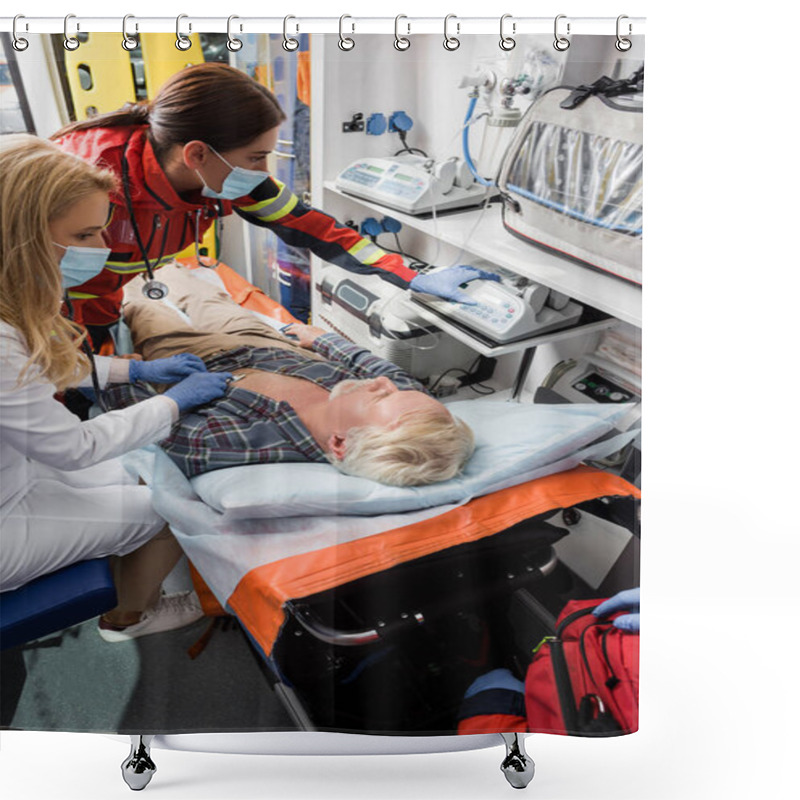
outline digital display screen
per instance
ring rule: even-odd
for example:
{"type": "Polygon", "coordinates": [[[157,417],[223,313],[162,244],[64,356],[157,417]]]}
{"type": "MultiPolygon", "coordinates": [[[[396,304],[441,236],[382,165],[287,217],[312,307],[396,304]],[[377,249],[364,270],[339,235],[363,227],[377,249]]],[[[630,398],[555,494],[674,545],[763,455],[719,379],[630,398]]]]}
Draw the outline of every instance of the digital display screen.
{"type": "Polygon", "coordinates": [[[384,169],[373,165],[368,165],[367,167],[368,171],[379,173],[379,174],[384,172],[384,169]]]}

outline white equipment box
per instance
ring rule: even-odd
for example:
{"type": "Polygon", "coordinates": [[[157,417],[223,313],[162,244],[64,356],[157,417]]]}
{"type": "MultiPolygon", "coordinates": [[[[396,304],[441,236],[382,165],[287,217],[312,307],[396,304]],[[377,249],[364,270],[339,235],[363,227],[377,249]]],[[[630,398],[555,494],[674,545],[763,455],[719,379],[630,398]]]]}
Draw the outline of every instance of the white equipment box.
{"type": "Polygon", "coordinates": [[[432,159],[416,156],[399,156],[395,157],[365,157],[350,164],[336,179],[336,189],[414,215],[462,207],[479,205],[487,196],[487,188],[476,183],[470,173],[459,159],[437,162],[432,159]]]}
{"type": "Polygon", "coordinates": [[[312,305],[314,324],[337,332],[353,342],[396,364],[418,379],[425,379],[451,368],[467,370],[476,357],[476,351],[444,332],[434,323],[419,314],[416,306],[409,301],[407,291],[391,284],[376,275],[356,275],[332,264],[323,264],[313,282],[312,305]]]}
{"type": "Polygon", "coordinates": [[[477,303],[473,305],[451,301],[423,293],[412,293],[411,299],[450,321],[465,327],[494,343],[501,344],[520,341],[555,330],[568,327],[578,322],[583,311],[583,307],[565,297],[529,280],[516,278],[520,286],[509,285],[507,276],[505,283],[478,279],[462,285],[461,290],[477,303]]]}

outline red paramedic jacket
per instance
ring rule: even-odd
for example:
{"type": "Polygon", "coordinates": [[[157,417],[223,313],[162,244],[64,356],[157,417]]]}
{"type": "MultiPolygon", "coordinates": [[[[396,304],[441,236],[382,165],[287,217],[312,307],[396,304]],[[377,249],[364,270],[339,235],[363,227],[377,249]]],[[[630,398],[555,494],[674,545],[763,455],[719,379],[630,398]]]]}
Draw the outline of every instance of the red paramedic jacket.
{"type": "Polygon", "coordinates": [[[119,319],[124,284],[146,270],[142,251],[128,212],[123,186],[127,184],[138,232],[152,266],[163,263],[195,241],[195,220],[198,213],[200,239],[217,217],[237,213],[249,222],[271,229],[288,245],[307,248],[321,258],[356,273],[379,275],[397,286],[406,287],[416,273],[405,267],[399,255],[388,253],[323,212],[305,205],[281,182],[270,176],[250,194],[232,201],[206,198],[197,190],[188,200],[178,195],[159,165],[147,136],[149,125],[92,128],[74,132],[55,141],[61,148],[116,174],[120,181],[119,190],[112,194],[112,214],[103,235],[112,252],[103,271],[89,281],[69,290],[74,320],[88,325],[108,327],[119,319]]]}

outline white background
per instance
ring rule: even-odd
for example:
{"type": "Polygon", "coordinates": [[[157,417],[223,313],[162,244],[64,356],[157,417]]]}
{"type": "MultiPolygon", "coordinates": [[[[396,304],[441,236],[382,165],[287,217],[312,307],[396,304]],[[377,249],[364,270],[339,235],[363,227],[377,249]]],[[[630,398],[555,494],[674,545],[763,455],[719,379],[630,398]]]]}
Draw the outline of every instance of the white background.
{"type": "MultiPolygon", "coordinates": [[[[351,0],[340,7],[302,0],[272,6],[241,0],[234,8],[207,3],[142,0],[112,10],[101,1],[14,0],[4,14],[102,16],[110,13],[175,17],[179,12],[207,16],[284,16],[393,15],[497,17],[501,15],[647,16],[646,206],[648,223],[645,262],[645,436],[641,732],[618,740],[588,740],[534,735],[527,744],[537,763],[537,777],[526,792],[539,800],[691,800],[702,798],[797,797],[798,703],[795,630],[800,604],[796,581],[798,523],[794,507],[797,375],[794,366],[798,258],[795,247],[797,162],[796,64],[791,43],[800,32],[790,4],[719,4],[719,16],[698,3],[625,4],[571,0],[565,4],[513,2],[490,8],[472,1],[406,0],[394,6],[351,0]]],[[[503,750],[410,757],[286,758],[154,752],[159,769],[147,796],[169,800],[280,798],[473,799],[512,796],[498,768],[503,750]]],[[[7,798],[106,798],[130,796],[117,770],[127,746],[100,735],[0,733],[0,789],[7,798]]]]}

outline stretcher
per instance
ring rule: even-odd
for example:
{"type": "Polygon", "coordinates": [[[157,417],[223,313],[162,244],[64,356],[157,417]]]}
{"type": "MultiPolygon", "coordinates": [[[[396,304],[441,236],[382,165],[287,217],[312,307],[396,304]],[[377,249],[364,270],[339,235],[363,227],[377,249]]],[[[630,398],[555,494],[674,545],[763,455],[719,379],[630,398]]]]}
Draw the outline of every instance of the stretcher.
{"type": "MultiPolygon", "coordinates": [[[[233,617],[244,632],[269,685],[294,721],[295,730],[176,734],[154,731],[131,736],[131,751],[123,766],[123,776],[131,788],[144,789],[155,770],[149,748],[267,754],[421,753],[485,748],[504,742],[507,754],[500,767],[511,785],[522,789],[533,778],[534,764],[523,748],[525,734],[503,732],[457,736],[458,710],[468,685],[487,669],[506,665],[522,675],[540,630],[531,627],[525,609],[533,602],[555,614],[567,599],[589,595],[592,590],[557,558],[556,550],[582,515],[625,530],[630,539],[638,539],[638,489],[621,478],[581,463],[616,451],[631,435],[611,435],[617,410],[604,410],[595,420],[577,422],[581,432],[566,449],[547,442],[547,458],[531,461],[517,474],[483,459],[487,480],[463,484],[447,501],[404,508],[394,497],[390,513],[375,514],[370,497],[353,500],[347,481],[364,479],[338,475],[345,513],[333,514],[315,496],[312,513],[271,497],[259,508],[238,492],[233,503],[208,494],[203,475],[189,481],[164,452],[141,453],[129,463],[153,488],[154,506],[168,522],[189,558],[193,581],[211,623],[191,654],[196,657],[220,620],[233,617]]],[[[198,276],[220,282],[241,306],[283,325],[294,320],[286,310],[222,264],[213,272],[204,269],[198,276]]],[[[638,583],[638,546],[632,558],[620,554],[621,571],[606,581],[605,591],[638,583]]],[[[280,471],[264,482],[304,488],[315,481],[275,478],[302,465],[256,465],[280,471]]],[[[220,483],[238,491],[238,476],[220,483]]],[[[249,467],[218,470],[211,483],[219,483],[218,475],[249,467]]],[[[523,406],[511,404],[502,409],[508,416],[523,406]]],[[[417,487],[409,492],[423,495],[429,487],[417,487]]],[[[480,445],[470,463],[480,462],[480,445]]],[[[313,469],[334,470],[315,463],[313,469]]]]}
{"type": "MultiPolygon", "coordinates": [[[[195,491],[197,478],[190,482],[164,453],[157,451],[150,467],[138,470],[153,486],[155,508],[166,518],[189,558],[195,584],[208,616],[233,615],[246,633],[270,683],[301,730],[389,734],[455,734],[457,708],[468,684],[489,666],[526,657],[513,651],[516,634],[507,620],[510,600],[521,591],[551,595],[555,613],[563,598],[585,590],[556,558],[553,546],[569,534],[568,520],[582,507],[594,509],[635,532],[638,489],[617,476],[580,464],[586,448],[531,475],[536,479],[496,481],[479,496],[462,496],[440,505],[377,515],[297,513],[276,517],[237,508],[213,508],[195,491]]],[[[293,319],[284,309],[223,264],[215,272],[239,305],[284,323],[293,319]]],[[[268,469],[295,469],[297,465],[270,465],[268,469]]],[[[339,476],[343,493],[350,478],[339,476]]]]}

